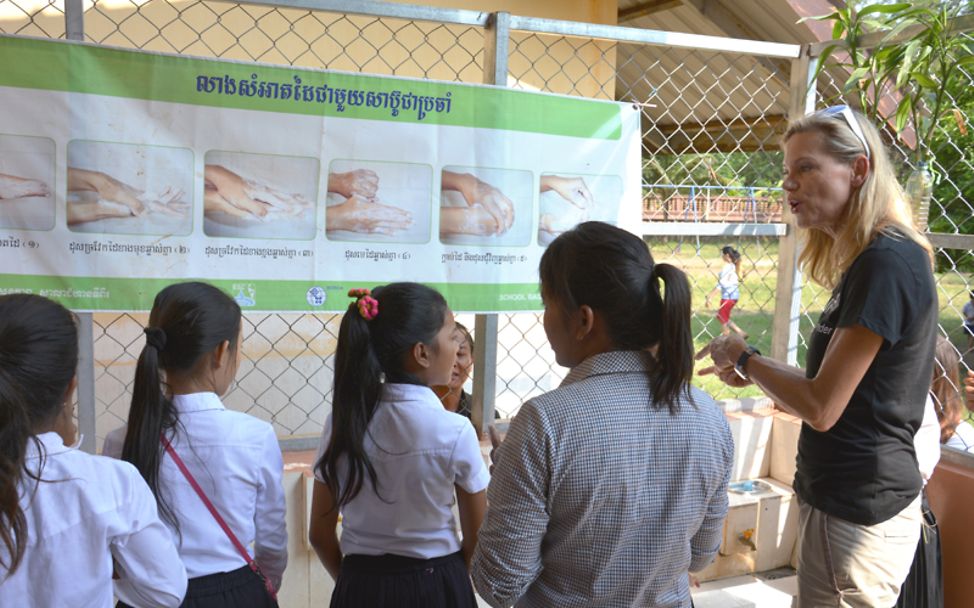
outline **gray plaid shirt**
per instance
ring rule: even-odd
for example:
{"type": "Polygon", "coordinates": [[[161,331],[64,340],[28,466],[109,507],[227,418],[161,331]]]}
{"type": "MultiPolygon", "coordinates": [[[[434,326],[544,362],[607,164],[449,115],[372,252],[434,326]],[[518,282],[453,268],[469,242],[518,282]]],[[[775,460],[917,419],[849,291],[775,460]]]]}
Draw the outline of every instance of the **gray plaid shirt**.
{"type": "Polygon", "coordinates": [[[559,388],[523,404],[496,456],[496,462],[487,494],[489,506],[472,563],[472,578],[480,595],[494,607],[615,607],[638,606],[685,607],[690,605],[687,572],[706,567],[718,550],[728,506],[727,488],[735,449],[726,418],[710,396],[691,388],[692,402],[682,399],[677,414],[651,406],[646,364],[641,352],[606,352],[590,357],[571,371],[559,388]]]}

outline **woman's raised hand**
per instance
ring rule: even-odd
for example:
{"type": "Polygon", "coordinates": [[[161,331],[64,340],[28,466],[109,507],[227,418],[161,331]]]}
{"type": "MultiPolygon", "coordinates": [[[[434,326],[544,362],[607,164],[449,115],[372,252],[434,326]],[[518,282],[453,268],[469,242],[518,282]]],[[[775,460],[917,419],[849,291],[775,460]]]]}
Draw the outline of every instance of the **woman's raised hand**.
{"type": "Polygon", "coordinates": [[[738,388],[750,385],[751,381],[741,378],[735,370],[735,365],[738,359],[748,346],[741,337],[736,335],[726,335],[715,338],[695,355],[695,359],[699,361],[709,355],[713,364],[698,370],[697,375],[715,375],[729,386],[738,388]]]}

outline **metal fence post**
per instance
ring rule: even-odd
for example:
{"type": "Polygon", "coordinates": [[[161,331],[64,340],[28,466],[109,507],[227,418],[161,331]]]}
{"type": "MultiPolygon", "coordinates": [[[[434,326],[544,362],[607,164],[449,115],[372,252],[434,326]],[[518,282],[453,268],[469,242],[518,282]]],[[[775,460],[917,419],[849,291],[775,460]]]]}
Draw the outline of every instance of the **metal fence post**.
{"type": "MultiPolygon", "coordinates": [[[[796,231],[793,225],[789,225],[787,234],[779,239],[778,267],[772,341],[772,357],[792,365],[797,365],[798,338],[801,312],[802,277],[797,265],[798,249],[798,241],[796,231]]],[[[790,85],[791,95],[789,110],[789,119],[794,120],[803,116],[814,107],[816,91],[814,76],[816,62],[810,61],[807,46],[801,57],[792,61],[791,81],[790,85]]],[[[788,205],[783,204],[783,214],[788,217],[788,205]]]]}
{"type": "Polygon", "coordinates": [[[84,26],[83,22],[84,16],[84,11],[83,0],[65,0],[65,7],[64,11],[65,19],[65,37],[69,40],[84,41],[84,26]]]}
{"type": "Polygon", "coordinates": [[[77,413],[79,432],[83,437],[81,449],[89,453],[95,453],[96,447],[96,423],[94,353],[93,318],[92,313],[77,313],[78,326],[79,354],[77,373],[77,413]]]}
{"type": "Polygon", "coordinates": [[[488,21],[485,36],[484,63],[484,83],[500,86],[507,86],[509,54],[511,14],[506,12],[491,13],[488,21]]]}
{"type": "MultiPolygon", "coordinates": [[[[77,374],[78,379],[77,392],[77,414],[79,431],[83,438],[81,449],[94,455],[96,448],[96,426],[94,366],[93,323],[92,313],[78,313],[79,356],[77,374]]],[[[84,41],[84,29],[83,25],[84,11],[83,0],[65,0],[64,10],[65,26],[65,36],[67,40],[84,41]]]]}
{"type": "MultiPolygon", "coordinates": [[[[488,425],[493,422],[495,409],[498,331],[498,314],[478,314],[475,318],[475,360],[472,417],[475,426],[481,434],[486,433],[488,425]]],[[[510,30],[510,14],[506,12],[497,12],[490,15],[485,34],[484,65],[484,83],[500,86],[506,86],[507,82],[510,30]]]]}

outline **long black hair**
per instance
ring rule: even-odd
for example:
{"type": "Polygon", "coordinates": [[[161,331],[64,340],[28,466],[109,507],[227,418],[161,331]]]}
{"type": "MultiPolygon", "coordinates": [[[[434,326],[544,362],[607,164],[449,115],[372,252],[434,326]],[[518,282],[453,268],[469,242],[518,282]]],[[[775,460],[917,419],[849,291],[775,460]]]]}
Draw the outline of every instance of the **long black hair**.
{"type": "Polygon", "coordinates": [[[607,325],[611,340],[615,349],[647,351],[655,345],[656,355],[650,382],[653,401],[675,411],[681,394],[688,396],[693,366],[693,347],[690,323],[690,286],[685,274],[673,265],[655,263],[646,243],[631,233],[606,223],[593,221],[583,223],[557,237],[544,252],[539,269],[542,291],[554,304],[571,313],[584,304],[601,313],[607,325]]]}
{"type": "Polygon", "coordinates": [[[403,367],[406,357],[417,343],[433,345],[435,336],[443,328],[448,308],[444,297],[433,289],[417,283],[401,282],[378,287],[371,291],[371,297],[378,301],[378,313],[369,321],[363,316],[354,302],[349,305],[340,325],[335,361],[331,437],[328,447],[315,465],[336,500],[335,508],[344,506],[358,495],[367,475],[375,493],[379,494],[378,481],[375,470],[365,450],[365,435],[381,396],[383,383],[423,384],[403,367]]]}
{"type": "Polygon", "coordinates": [[[76,373],[78,358],[78,337],[74,316],[60,304],[36,295],[15,294],[0,297],[0,538],[8,558],[7,564],[0,557],[0,564],[10,575],[18,568],[26,549],[27,535],[27,521],[19,502],[19,481],[24,475],[39,480],[38,474],[43,464],[34,471],[25,466],[28,441],[34,441],[40,451],[43,445],[34,436],[38,429],[50,424],[59,414],[64,406],[67,389],[76,373]]]}
{"type": "Polygon", "coordinates": [[[732,246],[728,245],[722,248],[721,251],[722,255],[727,255],[735,266],[735,271],[739,276],[741,272],[741,256],[740,252],[735,249],[732,246]]]}
{"type": "Polygon", "coordinates": [[[160,490],[159,471],[163,450],[160,440],[163,433],[170,435],[175,432],[179,422],[177,413],[163,385],[161,372],[188,372],[193,370],[205,356],[225,341],[229,342],[233,353],[240,334],[241,314],[239,305],[229,296],[214,286],[200,282],[188,282],[168,286],[158,293],[154,301],[146,331],[146,343],[140,355],[137,365],[127,429],[122,451],[122,458],[136,466],[156,497],[161,517],[178,531],[179,525],[172,508],[160,490]]]}

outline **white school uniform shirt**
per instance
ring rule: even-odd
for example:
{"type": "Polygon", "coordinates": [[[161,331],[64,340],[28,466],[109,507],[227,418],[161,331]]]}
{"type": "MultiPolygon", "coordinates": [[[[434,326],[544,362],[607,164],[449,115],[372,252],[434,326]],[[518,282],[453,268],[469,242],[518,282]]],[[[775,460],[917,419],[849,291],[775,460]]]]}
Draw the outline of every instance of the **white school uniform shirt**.
{"type": "MultiPolygon", "coordinates": [[[[8,577],[6,567],[0,567],[0,607],[70,608],[109,608],[113,605],[113,569],[118,572],[114,593],[127,604],[143,607],[174,607],[180,605],[187,589],[186,572],[173,545],[169,531],[158,518],[155,498],[137,470],[130,464],[89,454],[65,446],[58,433],[50,432],[36,436],[43,446],[43,457],[35,442],[29,440],[26,455],[26,466],[44,480],[40,483],[27,477],[22,478],[19,490],[20,500],[27,522],[27,548],[18,569],[8,577]]],[[[9,555],[0,547],[0,558],[9,565],[9,555]]]]}
{"type": "MultiPolygon", "coordinates": [[[[174,395],[173,402],[180,421],[178,432],[171,441],[174,449],[232,531],[256,560],[264,573],[278,589],[287,561],[286,505],[282,481],[283,469],[282,454],[272,425],[249,415],[226,409],[217,395],[211,392],[174,395]]],[[[159,475],[161,492],[177,518],[180,536],[172,529],[172,536],[190,578],[231,571],[246,565],[243,559],[168,454],[163,454],[159,475]]],[[[103,454],[120,458],[126,431],[125,427],[110,432],[104,443],[103,454]]]]}
{"type": "Polygon", "coordinates": [[[952,448],[970,453],[974,453],[974,428],[967,421],[962,421],[955,429],[954,433],[948,440],[945,445],[952,448]]]}
{"type": "Polygon", "coordinates": [[[718,283],[721,293],[721,299],[728,300],[739,300],[740,295],[739,286],[739,278],[736,271],[736,266],[732,263],[725,263],[720,272],[718,278],[718,283]]]}
{"type": "MultiPolygon", "coordinates": [[[[486,490],[489,478],[475,430],[465,417],[446,410],[431,389],[425,386],[389,383],[383,385],[382,395],[366,434],[365,449],[376,472],[382,499],[377,496],[367,476],[358,495],[342,508],[342,554],[380,555],[390,554],[423,559],[445,556],[460,551],[461,545],[452,511],[455,500],[455,484],[470,494],[486,490]]],[[[325,422],[316,464],[330,442],[332,419],[330,413],[325,422]]],[[[316,480],[323,483],[321,472],[315,469],[316,480]]]]}
{"type": "Polygon", "coordinates": [[[938,463],[941,455],[941,445],[940,441],[941,429],[936,413],[933,399],[928,392],[925,404],[921,425],[914,437],[914,446],[918,463],[918,467],[925,487],[938,463]]]}

